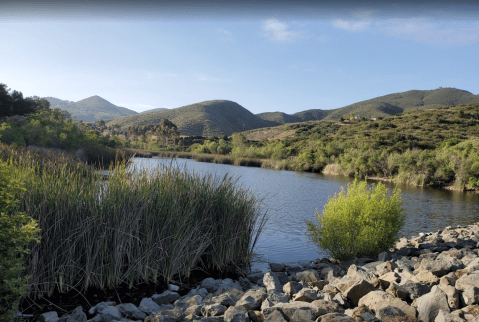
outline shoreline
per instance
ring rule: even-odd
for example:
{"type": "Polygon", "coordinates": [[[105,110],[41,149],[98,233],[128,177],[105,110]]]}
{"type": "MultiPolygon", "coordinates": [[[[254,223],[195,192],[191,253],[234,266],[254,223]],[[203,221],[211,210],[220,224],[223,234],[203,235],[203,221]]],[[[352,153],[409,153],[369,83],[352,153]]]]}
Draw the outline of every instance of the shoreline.
{"type": "MultiPolygon", "coordinates": [[[[297,321],[299,312],[311,318],[306,320],[322,322],[335,318],[344,321],[369,321],[394,319],[398,321],[444,321],[472,321],[479,317],[479,303],[477,296],[479,281],[479,222],[471,225],[448,227],[436,232],[421,233],[417,236],[400,238],[393,251],[380,253],[376,258],[355,258],[351,260],[341,261],[325,258],[313,260],[308,265],[300,263],[295,264],[269,263],[269,272],[252,272],[240,280],[206,278],[195,287],[182,291],[183,296],[179,296],[180,287],[170,284],[167,291],[144,298],[138,303],[97,302],[87,309],[90,321],[100,322],[105,321],[186,321],[224,322],[229,321],[260,322],[267,321],[297,321]],[[433,310],[430,303],[435,303],[433,310]]],[[[88,319],[83,307],[77,307],[74,311],[59,318],[56,311],[43,313],[38,320],[44,322],[60,322],[75,317],[75,321],[84,322],[88,319]]]]}
{"type": "MultiPolygon", "coordinates": [[[[265,159],[251,159],[230,157],[226,155],[204,154],[198,154],[189,152],[173,151],[161,151],[126,149],[128,151],[135,153],[135,157],[152,158],[158,157],[190,159],[199,162],[218,164],[224,164],[237,166],[254,167],[258,167],[266,169],[291,171],[304,172],[311,172],[326,175],[330,175],[348,177],[352,177],[339,170],[339,164],[329,164],[325,166],[321,172],[298,170],[293,169],[289,167],[281,166],[281,160],[265,159]]],[[[439,187],[435,187],[430,185],[418,185],[407,182],[396,182],[396,179],[392,178],[387,178],[374,176],[364,178],[367,180],[395,183],[419,187],[423,187],[448,190],[466,193],[472,193],[479,194],[479,189],[460,189],[452,185],[439,187]]]]}

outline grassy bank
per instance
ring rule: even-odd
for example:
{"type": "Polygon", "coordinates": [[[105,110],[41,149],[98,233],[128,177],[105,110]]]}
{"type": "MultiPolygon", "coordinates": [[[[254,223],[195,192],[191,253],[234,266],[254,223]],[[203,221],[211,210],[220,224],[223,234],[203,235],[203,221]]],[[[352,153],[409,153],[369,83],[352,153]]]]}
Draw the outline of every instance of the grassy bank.
{"type": "Polygon", "coordinates": [[[22,201],[18,207],[38,221],[41,232],[41,243],[31,246],[31,253],[26,259],[26,274],[30,275],[29,290],[31,294],[48,295],[55,290],[66,291],[73,289],[83,291],[90,287],[107,288],[122,284],[153,283],[182,279],[196,269],[224,271],[248,267],[254,245],[264,223],[265,215],[259,210],[260,202],[247,191],[237,185],[237,181],[230,177],[199,176],[171,166],[164,167],[153,170],[128,171],[124,163],[111,167],[108,181],[104,181],[93,167],[76,163],[71,157],[63,155],[52,155],[48,158],[37,159],[35,154],[10,150],[2,154],[16,170],[16,176],[28,189],[17,197],[22,201]]]}

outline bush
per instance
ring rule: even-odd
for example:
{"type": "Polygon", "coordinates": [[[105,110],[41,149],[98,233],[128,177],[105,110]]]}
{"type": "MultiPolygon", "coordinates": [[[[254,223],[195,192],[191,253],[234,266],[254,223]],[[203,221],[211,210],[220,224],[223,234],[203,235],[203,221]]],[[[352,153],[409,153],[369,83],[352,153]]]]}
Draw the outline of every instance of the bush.
{"type": "Polygon", "coordinates": [[[329,199],[322,214],[316,213],[319,222],[318,226],[308,221],[308,237],[320,247],[330,252],[331,257],[342,260],[357,257],[373,256],[389,249],[394,245],[398,238],[398,233],[405,223],[405,217],[403,213],[401,193],[399,189],[395,188],[393,194],[388,198],[387,189],[383,184],[379,183],[368,189],[366,180],[360,182],[356,180],[348,186],[347,195],[342,187],[340,193],[329,199]]]}
{"type": "Polygon", "coordinates": [[[15,210],[18,202],[13,195],[21,189],[19,182],[13,178],[12,173],[15,170],[0,162],[0,321],[13,318],[18,307],[20,299],[26,292],[26,286],[29,276],[25,276],[24,271],[24,254],[28,253],[27,245],[34,240],[38,240],[35,236],[38,231],[36,222],[24,213],[15,210]]]}

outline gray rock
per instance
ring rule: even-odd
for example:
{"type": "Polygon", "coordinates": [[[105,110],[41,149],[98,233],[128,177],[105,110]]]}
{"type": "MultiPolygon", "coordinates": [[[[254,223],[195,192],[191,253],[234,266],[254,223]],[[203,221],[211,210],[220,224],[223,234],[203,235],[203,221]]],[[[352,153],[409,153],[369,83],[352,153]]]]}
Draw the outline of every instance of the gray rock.
{"type": "Polygon", "coordinates": [[[279,281],[282,286],[289,282],[289,277],[287,273],[285,272],[275,272],[276,276],[277,276],[279,281]]]}
{"type": "Polygon", "coordinates": [[[462,322],[465,321],[461,318],[457,316],[443,310],[439,310],[439,312],[436,317],[434,321],[437,322],[462,322]]]}
{"type": "Polygon", "coordinates": [[[155,302],[150,298],[143,298],[139,305],[138,309],[148,315],[154,315],[160,311],[161,311],[161,307],[155,302]]]}
{"type": "Polygon", "coordinates": [[[270,272],[269,272],[265,274],[264,273],[263,282],[264,284],[267,290],[267,291],[271,291],[271,290],[279,292],[283,291],[282,290],[282,286],[278,278],[274,273],[270,272]]]}
{"type": "Polygon", "coordinates": [[[320,280],[320,276],[318,272],[314,270],[305,270],[307,271],[298,272],[296,273],[296,277],[297,281],[302,282],[307,285],[307,283],[312,282],[314,282],[320,280]]]}
{"type": "Polygon", "coordinates": [[[156,294],[152,296],[151,297],[152,300],[159,305],[168,304],[170,304],[174,302],[180,298],[180,296],[177,292],[173,292],[168,290],[160,294],[156,294]]]}
{"type": "Polygon", "coordinates": [[[247,309],[245,307],[241,306],[236,307],[232,306],[225,311],[224,316],[224,321],[227,322],[250,322],[250,318],[249,318],[247,309]]]}
{"type": "Polygon", "coordinates": [[[286,303],[289,302],[289,297],[287,294],[279,292],[271,291],[272,292],[268,292],[268,300],[269,300],[274,304],[282,303],[286,303]]]}
{"type": "Polygon", "coordinates": [[[169,321],[180,321],[182,318],[182,312],[177,309],[168,309],[170,310],[165,310],[161,311],[159,315],[167,317],[169,321]]]}
{"type": "Polygon", "coordinates": [[[288,321],[284,314],[278,309],[275,309],[265,318],[264,322],[286,322],[288,321]]]}
{"type": "Polygon", "coordinates": [[[119,321],[120,320],[124,317],[123,316],[120,311],[119,308],[112,306],[108,306],[103,308],[102,308],[99,312],[97,308],[98,313],[102,315],[102,316],[109,315],[111,318],[111,320],[119,321]]]}
{"type": "Polygon", "coordinates": [[[167,316],[161,315],[150,315],[152,316],[147,316],[144,321],[145,322],[171,322],[169,318],[167,316]]]}
{"type": "Polygon", "coordinates": [[[232,306],[234,306],[238,300],[234,295],[229,292],[226,292],[222,294],[214,297],[211,299],[216,303],[223,305],[227,307],[232,306]]]}
{"type": "Polygon", "coordinates": [[[303,285],[295,281],[294,281],[286,283],[283,287],[283,292],[288,295],[292,298],[292,296],[300,291],[303,287],[303,285]]]}
{"type": "Polygon", "coordinates": [[[391,253],[389,252],[383,252],[378,255],[378,260],[384,262],[389,260],[393,257],[391,257],[391,253]]]}
{"type": "Polygon", "coordinates": [[[58,315],[56,311],[49,311],[51,312],[47,312],[40,315],[37,320],[39,322],[57,322],[59,319],[58,315]]]}
{"type": "Polygon", "coordinates": [[[291,322],[311,322],[314,320],[314,316],[312,312],[308,309],[297,309],[293,314],[292,319],[291,317],[291,322]]]}
{"type": "Polygon", "coordinates": [[[354,320],[353,318],[341,313],[329,313],[324,315],[323,315],[316,321],[321,322],[356,322],[355,318],[354,320]]]}
{"type": "Polygon", "coordinates": [[[243,290],[243,291],[247,291],[253,288],[253,284],[250,280],[246,278],[240,277],[239,280],[239,282],[243,290]]]}
{"type": "Polygon", "coordinates": [[[200,295],[193,295],[195,296],[188,297],[184,297],[179,299],[174,302],[174,306],[179,309],[183,311],[185,311],[188,307],[201,304],[203,299],[202,298],[200,295]]]}
{"type": "Polygon", "coordinates": [[[446,255],[441,257],[440,259],[432,260],[426,259],[426,258],[421,261],[421,269],[428,271],[439,277],[444,276],[452,270],[456,270],[463,267],[462,263],[459,259],[451,257],[446,255]]]}
{"type": "Polygon", "coordinates": [[[203,305],[195,305],[187,308],[184,313],[185,315],[186,316],[190,314],[198,316],[202,314],[201,311],[203,305]]]}
{"type": "Polygon", "coordinates": [[[401,287],[409,293],[409,297],[412,301],[413,300],[422,296],[430,292],[431,288],[427,285],[416,283],[410,280],[409,280],[404,283],[400,284],[401,287]]]}
{"type": "Polygon", "coordinates": [[[87,321],[87,317],[83,310],[81,306],[79,306],[73,310],[71,314],[67,315],[66,322],[85,322],[87,321]]]}
{"type": "Polygon", "coordinates": [[[242,288],[240,283],[237,281],[233,281],[232,279],[228,278],[221,280],[217,290],[214,294],[219,295],[219,293],[223,293],[226,291],[236,289],[234,290],[238,290],[242,292],[242,288]]]}
{"type": "Polygon", "coordinates": [[[472,286],[467,286],[463,292],[462,293],[462,302],[464,306],[466,306],[479,303],[479,288],[472,286]]]}
{"type": "Polygon", "coordinates": [[[306,302],[292,302],[290,303],[279,303],[272,307],[266,308],[262,310],[264,317],[266,318],[273,312],[278,309],[285,315],[286,315],[289,320],[291,320],[293,316],[295,311],[299,309],[306,310],[310,310],[313,314],[314,320],[320,315],[326,312],[316,305],[306,302]]]}
{"type": "Polygon", "coordinates": [[[293,296],[293,301],[297,301],[312,302],[318,299],[318,296],[316,291],[309,288],[303,288],[297,293],[293,296]]]}
{"type": "Polygon", "coordinates": [[[201,310],[204,317],[218,316],[222,315],[226,312],[227,308],[224,306],[220,304],[210,304],[212,305],[207,305],[202,308],[201,310]]]}
{"type": "Polygon", "coordinates": [[[440,285],[442,284],[438,285],[445,293],[446,294],[449,306],[452,309],[459,309],[460,307],[460,301],[459,292],[454,286],[450,285],[440,285]]]}
{"type": "Polygon", "coordinates": [[[262,280],[264,275],[265,274],[259,271],[258,272],[254,272],[247,275],[246,278],[250,280],[252,283],[257,284],[259,280],[262,280]]]}
{"type": "Polygon", "coordinates": [[[383,307],[376,312],[376,315],[378,319],[382,321],[382,320],[389,319],[396,321],[402,321],[401,317],[405,318],[404,319],[403,321],[407,321],[407,317],[405,313],[401,310],[399,308],[390,306],[385,306],[387,307],[383,307]]]}
{"type": "Polygon", "coordinates": [[[461,276],[458,280],[457,280],[455,285],[456,289],[464,291],[467,287],[472,286],[478,288],[479,288],[479,274],[475,273],[476,274],[470,274],[461,276]]]}
{"type": "Polygon", "coordinates": [[[250,290],[245,293],[242,298],[239,299],[236,304],[238,306],[243,306],[248,310],[255,310],[259,308],[260,308],[262,301],[267,297],[266,293],[261,292],[257,290],[250,290]]]}
{"type": "Polygon", "coordinates": [[[285,271],[286,267],[284,264],[280,263],[269,263],[269,266],[272,272],[281,272],[285,271]]]}
{"type": "Polygon", "coordinates": [[[351,306],[349,302],[345,296],[343,294],[339,293],[334,296],[333,301],[345,308],[350,308],[351,306]]]}
{"type": "Polygon", "coordinates": [[[143,320],[146,318],[146,314],[138,309],[134,304],[130,303],[124,303],[126,304],[121,304],[117,305],[117,307],[121,313],[125,318],[130,318],[134,320],[143,320]]]}
{"type": "Polygon", "coordinates": [[[417,307],[419,321],[427,322],[434,321],[439,312],[439,310],[443,310],[447,312],[450,312],[446,294],[437,286],[433,286],[430,293],[426,294],[415,300],[415,303],[417,307]]]}
{"type": "Polygon", "coordinates": [[[213,293],[217,291],[219,287],[220,281],[218,281],[210,277],[205,279],[201,282],[201,287],[206,289],[209,293],[213,293]]]}
{"type": "Polygon", "coordinates": [[[101,302],[97,304],[89,309],[88,314],[93,315],[97,314],[100,311],[105,307],[110,306],[115,306],[116,304],[116,302],[112,301],[109,301],[105,302],[101,302]]]}
{"type": "Polygon", "coordinates": [[[174,292],[178,292],[180,289],[180,287],[172,284],[169,284],[168,286],[168,290],[174,292]]]}
{"type": "Polygon", "coordinates": [[[360,299],[358,305],[365,305],[371,310],[377,313],[382,308],[390,306],[398,308],[406,314],[413,318],[417,317],[416,316],[416,309],[410,306],[405,302],[383,291],[378,290],[378,291],[369,292],[369,293],[360,299]]]}
{"type": "Polygon", "coordinates": [[[367,270],[354,264],[349,267],[347,272],[347,276],[351,276],[357,280],[363,279],[369,282],[370,282],[374,281],[378,276],[371,270],[367,270]]]}
{"type": "Polygon", "coordinates": [[[319,299],[321,300],[316,300],[312,302],[312,304],[317,306],[320,308],[321,312],[326,312],[323,314],[330,313],[344,313],[344,308],[343,308],[337,303],[333,301],[329,301],[323,300],[319,299]]]}
{"type": "Polygon", "coordinates": [[[375,287],[370,283],[365,280],[361,279],[354,284],[350,287],[344,292],[344,296],[350,300],[354,306],[357,306],[360,299],[364,296],[370,292],[375,290],[375,287]]]}

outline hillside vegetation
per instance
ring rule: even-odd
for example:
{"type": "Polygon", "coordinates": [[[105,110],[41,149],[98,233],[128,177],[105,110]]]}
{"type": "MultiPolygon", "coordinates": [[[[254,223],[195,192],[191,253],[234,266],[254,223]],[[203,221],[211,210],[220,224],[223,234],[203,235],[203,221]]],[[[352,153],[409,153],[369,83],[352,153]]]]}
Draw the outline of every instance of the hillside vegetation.
{"type": "Polygon", "coordinates": [[[197,136],[195,135],[208,136],[215,136],[230,135],[236,132],[270,126],[270,123],[258,117],[240,105],[234,102],[225,100],[214,100],[194,104],[174,109],[162,111],[147,112],[136,115],[119,118],[109,122],[106,126],[118,126],[123,129],[127,129],[134,126],[139,126],[158,123],[161,119],[166,118],[176,124],[181,135],[197,136]]]}
{"type": "Polygon", "coordinates": [[[452,186],[456,189],[479,189],[479,103],[472,104],[421,111],[413,110],[379,120],[355,119],[339,122],[316,121],[281,125],[277,127],[254,130],[234,134],[231,141],[217,142],[208,140],[201,144],[193,144],[190,148],[190,152],[217,153],[225,150],[230,158],[247,158],[264,161],[258,162],[261,166],[270,168],[321,172],[323,171],[355,177],[378,177],[421,186],[452,186]]]}
{"type": "Polygon", "coordinates": [[[93,96],[76,102],[66,100],[62,100],[52,97],[46,97],[45,99],[49,101],[52,109],[57,108],[68,112],[78,120],[81,120],[85,122],[93,122],[97,120],[107,120],[125,116],[139,114],[136,112],[126,108],[117,106],[104,99],[99,96],[93,96]]]}

